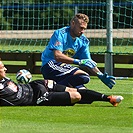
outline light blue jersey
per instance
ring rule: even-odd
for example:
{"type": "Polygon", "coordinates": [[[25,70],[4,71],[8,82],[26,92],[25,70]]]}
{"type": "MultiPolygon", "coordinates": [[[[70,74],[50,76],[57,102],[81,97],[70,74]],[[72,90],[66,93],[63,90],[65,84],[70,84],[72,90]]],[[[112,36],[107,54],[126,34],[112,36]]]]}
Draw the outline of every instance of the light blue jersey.
{"type": "Polygon", "coordinates": [[[53,49],[54,50],[59,50],[61,51],[68,56],[73,58],[82,59],[91,59],[90,53],[89,50],[89,41],[85,36],[83,33],[80,37],[75,37],[77,38],[73,39],[70,34],[70,26],[66,26],[68,27],[64,27],[55,31],[52,36],[46,48],[43,52],[41,58],[42,62],[42,66],[46,64],[47,63],[51,60],[55,60],[54,57],[53,49]]]}

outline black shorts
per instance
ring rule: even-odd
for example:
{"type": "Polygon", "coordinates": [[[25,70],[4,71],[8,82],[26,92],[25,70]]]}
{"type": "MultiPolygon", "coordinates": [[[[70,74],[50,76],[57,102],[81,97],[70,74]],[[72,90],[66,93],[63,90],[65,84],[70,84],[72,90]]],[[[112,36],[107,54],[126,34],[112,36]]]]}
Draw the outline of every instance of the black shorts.
{"type": "Polygon", "coordinates": [[[69,94],[70,93],[65,91],[66,87],[67,86],[60,85],[58,84],[54,85],[53,89],[48,89],[45,84],[45,80],[37,80],[30,82],[30,86],[33,88],[34,96],[33,101],[34,105],[43,106],[71,106],[75,104],[71,104],[71,99],[69,94]]]}
{"type": "Polygon", "coordinates": [[[43,101],[40,105],[51,106],[71,106],[75,104],[71,104],[71,100],[70,97],[69,92],[49,92],[48,97],[47,95],[47,100],[43,101]]]}
{"type": "Polygon", "coordinates": [[[80,69],[76,67],[69,64],[67,64],[59,62],[54,61],[50,61],[42,67],[41,70],[42,73],[44,78],[46,79],[50,79],[56,81],[58,83],[69,76],[73,75],[77,70],[78,70],[80,69]]]}

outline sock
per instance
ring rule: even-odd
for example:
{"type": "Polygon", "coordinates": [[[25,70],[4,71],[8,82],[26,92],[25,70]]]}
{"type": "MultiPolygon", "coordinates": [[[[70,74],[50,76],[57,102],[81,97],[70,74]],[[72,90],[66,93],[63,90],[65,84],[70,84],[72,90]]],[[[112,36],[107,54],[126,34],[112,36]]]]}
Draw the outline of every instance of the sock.
{"type": "Polygon", "coordinates": [[[89,75],[83,74],[75,74],[77,75],[72,75],[57,83],[59,84],[72,87],[76,87],[76,86],[88,83],[90,80],[90,79],[89,75]]]}
{"type": "Polygon", "coordinates": [[[90,104],[95,101],[109,101],[108,97],[107,99],[108,96],[95,91],[86,89],[78,89],[78,91],[81,95],[81,97],[82,97],[80,102],[78,103],[90,104]]]}

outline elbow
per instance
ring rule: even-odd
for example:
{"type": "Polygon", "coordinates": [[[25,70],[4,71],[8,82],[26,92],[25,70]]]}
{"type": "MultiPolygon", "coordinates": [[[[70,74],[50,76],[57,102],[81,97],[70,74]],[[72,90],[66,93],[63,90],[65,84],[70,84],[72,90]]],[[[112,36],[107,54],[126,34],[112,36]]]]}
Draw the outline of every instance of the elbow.
{"type": "Polygon", "coordinates": [[[54,59],[58,62],[62,61],[61,60],[61,53],[62,55],[61,51],[57,50],[55,50],[54,53],[54,59]]]}
{"type": "Polygon", "coordinates": [[[57,62],[60,62],[60,57],[56,55],[54,57],[57,62]]]}

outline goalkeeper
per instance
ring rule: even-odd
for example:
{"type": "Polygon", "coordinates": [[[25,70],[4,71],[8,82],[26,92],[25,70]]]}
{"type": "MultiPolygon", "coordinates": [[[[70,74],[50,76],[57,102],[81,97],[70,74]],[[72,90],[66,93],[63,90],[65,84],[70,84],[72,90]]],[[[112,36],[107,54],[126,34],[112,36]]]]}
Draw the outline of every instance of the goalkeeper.
{"type": "Polygon", "coordinates": [[[82,86],[82,88],[78,89],[67,87],[62,85],[56,84],[52,81],[46,80],[35,80],[26,84],[17,84],[9,78],[6,77],[6,70],[7,70],[1,60],[0,63],[0,106],[71,106],[77,103],[82,104],[90,104],[94,101],[103,101],[110,102],[113,106],[117,106],[123,99],[123,97],[121,96],[110,96],[106,95],[90,90],[89,90],[82,86]]]}
{"type": "Polygon", "coordinates": [[[45,79],[50,79],[55,81],[59,84],[65,85],[68,86],[77,87],[78,85],[85,84],[89,82],[90,78],[88,73],[76,67],[69,64],[73,64],[86,67],[96,75],[97,75],[100,80],[111,89],[115,84],[115,79],[113,76],[109,76],[107,73],[103,74],[96,66],[96,62],[92,60],[90,55],[89,48],[89,40],[85,37],[84,32],[87,27],[89,20],[88,16],[84,14],[79,13],[74,16],[70,22],[70,26],[67,26],[57,30],[54,32],[46,48],[42,53],[41,60],[42,60],[42,64],[41,71],[45,79]]]}

